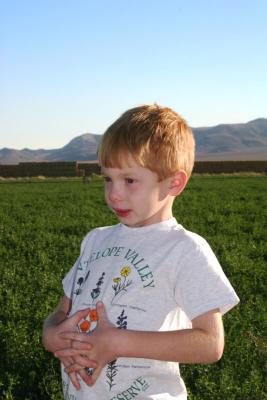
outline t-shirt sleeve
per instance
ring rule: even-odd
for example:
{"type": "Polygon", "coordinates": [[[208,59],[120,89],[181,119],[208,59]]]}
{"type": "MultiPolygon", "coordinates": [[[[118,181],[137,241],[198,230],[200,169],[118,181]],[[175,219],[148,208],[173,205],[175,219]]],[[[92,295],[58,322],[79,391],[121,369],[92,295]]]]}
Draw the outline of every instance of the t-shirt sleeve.
{"type": "Polygon", "coordinates": [[[175,293],[175,297],[177,302],[184,311],[190,320],[191,320],[213,309],[219,309],[222,315],[238,304],[239,299],[232,286],[223,271],[215,255],[208,244],[204,239],[200,238],[197,243],[192,243],[188,248],[185,256],[181,263],[176,282],[175,293]]]}
{"type": "Polygon", "coordinates": [[[93,232],[89,232],[82,241],[81,245],[80,254],[73,266],[65,276],[62,281],[63,289],[66,296],[71,299],[72,297],[75,282],[75,278],[77,273],[77,268],[78,270],[81,260],[81,258],[84,252],[86,246],[88,242],[92,236],[93,232]]]}

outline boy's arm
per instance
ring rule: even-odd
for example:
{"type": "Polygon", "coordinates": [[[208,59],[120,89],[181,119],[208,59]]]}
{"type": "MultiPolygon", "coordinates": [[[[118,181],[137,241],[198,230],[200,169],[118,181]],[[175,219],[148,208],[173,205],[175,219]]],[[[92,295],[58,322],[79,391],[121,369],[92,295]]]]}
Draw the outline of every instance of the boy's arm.
{"type": "MultiPolygon", "coordinates": [[[[186,363],[210,363],[218,361],[222,356],[224,345],[224,336],[222,319],[219,310],[214,310],[210,311],[196,318],[192,322],[192,329],[188,329],[164,332],[152,332],[142,331],[120,330],[113,326],[108,319],[103,303],[98,303],[97,308],[99,319],[97,329],[90,335],[86,335],[74,333],[65,333],[61,336],[76,341],[72,343],[75,348],[56,352],[56,356],[65,355],[74,356],[78,353],[98,361],[98,366],[93,375],[93,381],[96,380],[102,368],[109,362],[119,357],[145,358],[166,361],[170,361],[186,363]],[[88,344],[90,348],[85,348],[88,344]]],[[[75,370],[75,364],[66,370],[70,372],[75,370]]]]}
{"type": "Polygon", "coordinates": [[[120,357],[135,357],[148,358],[165,361],[176,361],[180,363],[212,363],[218,361],[221,357],[223,353],[224,343],[224,335],[221,315],[218,310],[212,310],[196,318],[192,322],[192,329],[185,329],[176,331],[160,332],[127,331],[127,336],[123,336],[124,332],[120,332],[120,337],[115,338],[115,342],[120,343],[120,357]]]}
{"type": "Polygon", "coordinates": [[[224,346],[224,333],[221,313],[217,310],[212,310],[192,320],[192,329],[186,329],[174,331],[162,332],[126,331],[119,333],[118,337],[114,338],[115,345],[119,345],[120,357],[136,357],[147,358],[165,361],[176,361],[180,363],[211,363],[216,362],[222,357],[224,346]]]}

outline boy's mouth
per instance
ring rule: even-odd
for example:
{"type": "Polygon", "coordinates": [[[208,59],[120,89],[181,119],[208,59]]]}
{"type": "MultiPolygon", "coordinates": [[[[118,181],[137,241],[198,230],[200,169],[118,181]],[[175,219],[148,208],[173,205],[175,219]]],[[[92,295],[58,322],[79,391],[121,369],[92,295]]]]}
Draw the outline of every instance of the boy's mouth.
{"type": "Polygon", "coordinates": [[[128,208],[127,210],[121,209],[113,209],[116,215],[120,217],[127,217],[130,212],[130,211],[128,208]]]}

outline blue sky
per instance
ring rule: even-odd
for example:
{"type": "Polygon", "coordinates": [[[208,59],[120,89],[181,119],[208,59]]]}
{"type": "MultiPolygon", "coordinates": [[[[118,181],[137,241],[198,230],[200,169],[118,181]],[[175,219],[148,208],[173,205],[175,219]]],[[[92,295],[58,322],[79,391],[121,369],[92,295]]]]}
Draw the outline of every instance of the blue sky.
{"type": "Polygon", "coordinates": [[[156,102],[174,108],[193,126],[208,126],[224,123],[246,122],[259,117],[267,117],[267,0],[248,0],[138,0],[1,0],[0,5],[0,46],[1,50],[0,75],[0,147],[20,148],[57,148],[66,144],[74,137],[87,132],[100,134],[126,109],[140,104],[156,102]]]}

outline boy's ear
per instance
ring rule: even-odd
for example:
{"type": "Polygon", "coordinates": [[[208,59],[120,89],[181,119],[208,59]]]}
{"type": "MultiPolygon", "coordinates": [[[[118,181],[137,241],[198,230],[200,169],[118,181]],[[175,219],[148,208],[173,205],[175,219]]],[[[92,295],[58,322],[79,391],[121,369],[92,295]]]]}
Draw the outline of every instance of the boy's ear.
{"type": "Polygon", "coordinates": [[[170,179],[169,191],[169,195],[173,196],[177,196],[180,194],[181,194],[185,187],[188,179],[187,175],[185,171],[181,170],[174,174],[170,179]]]}

